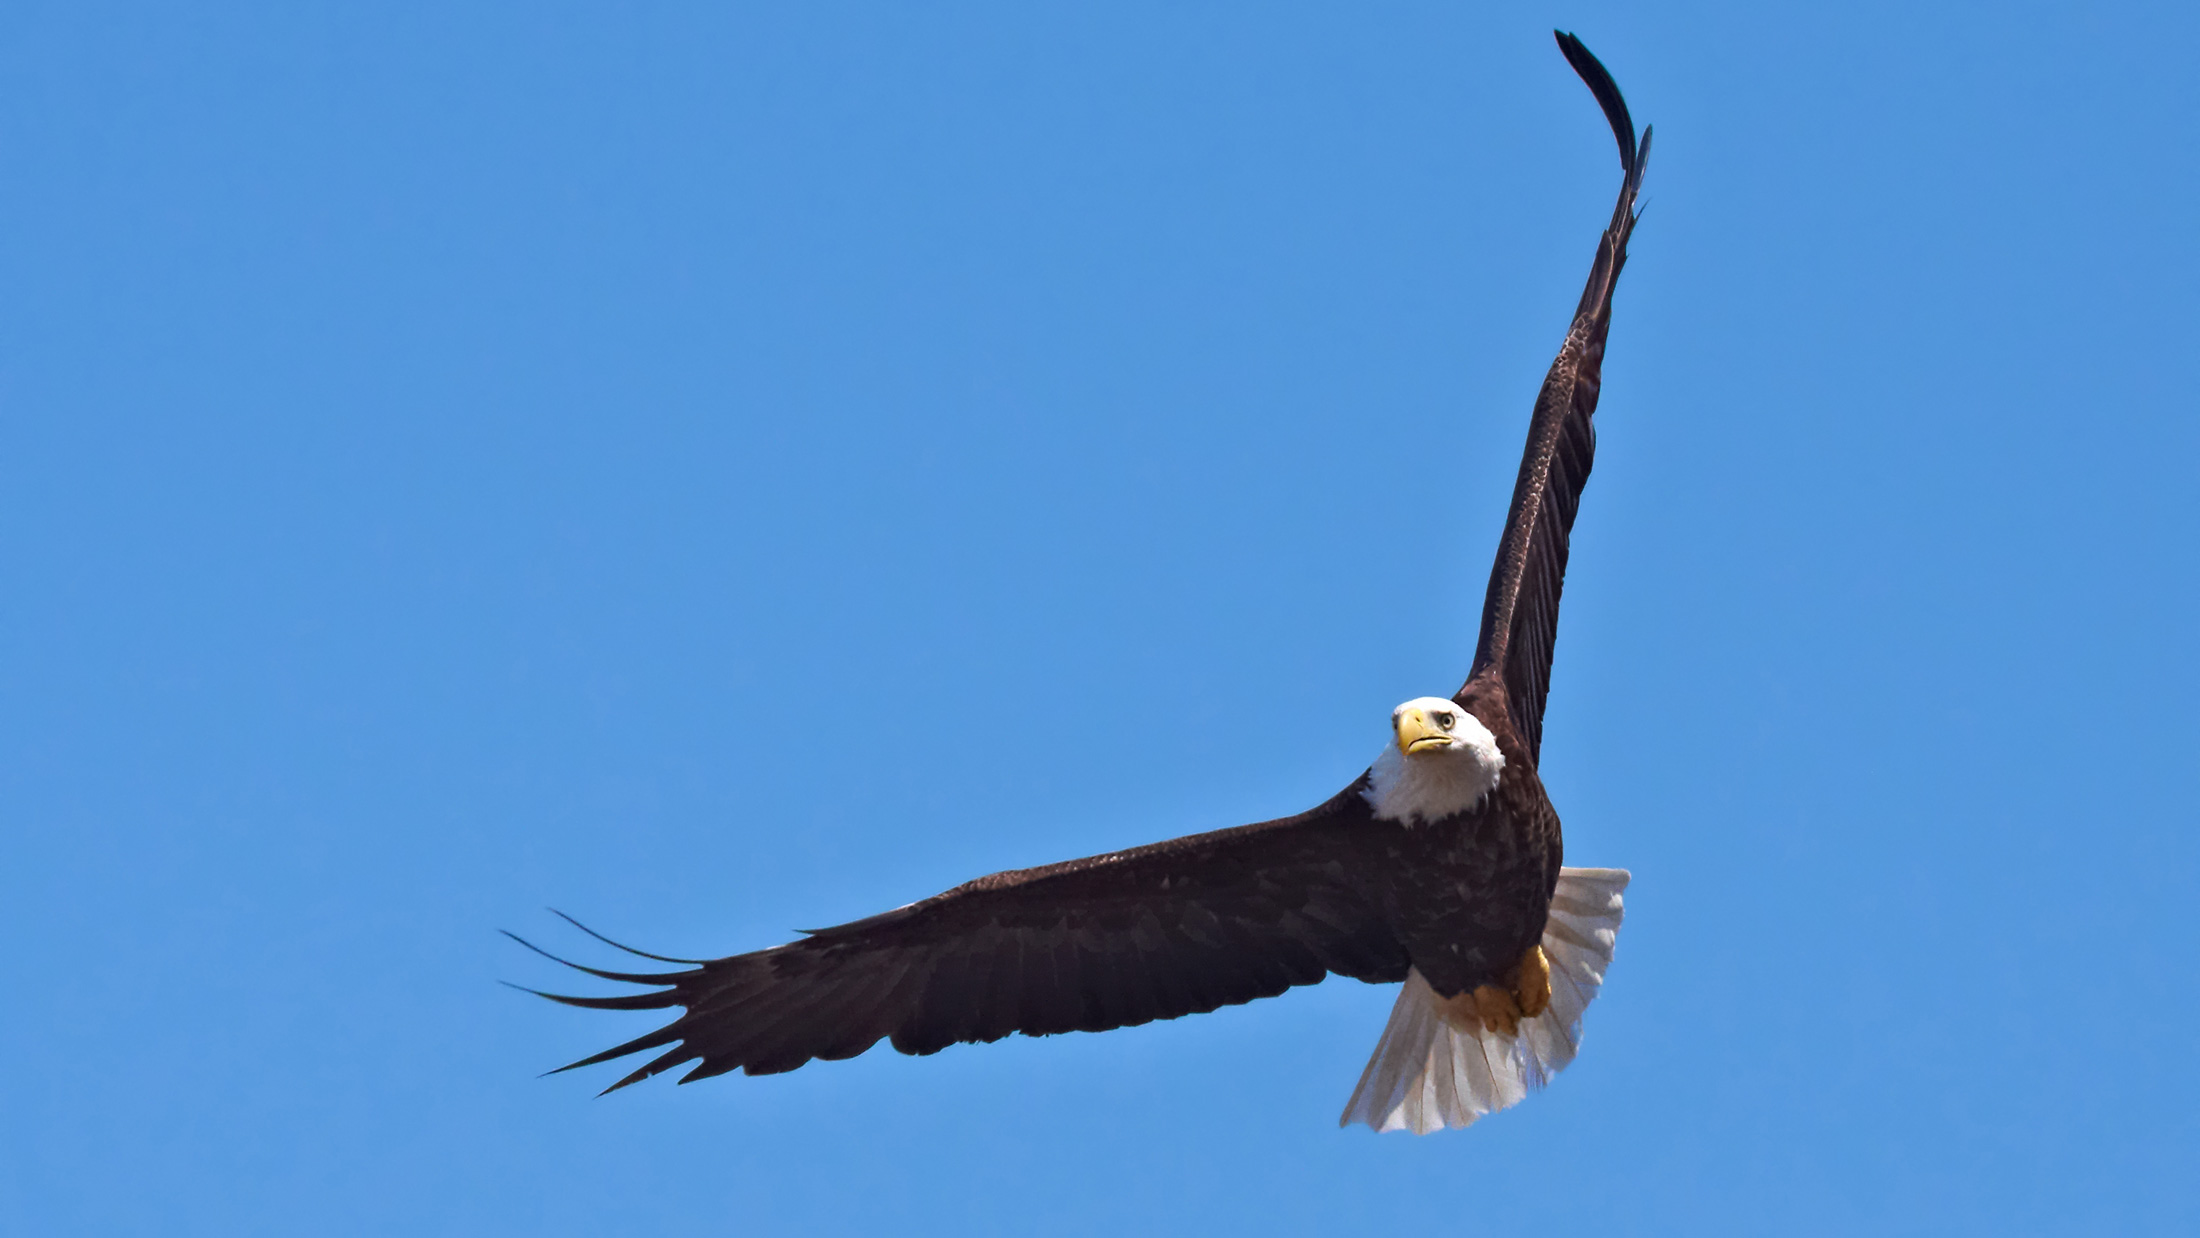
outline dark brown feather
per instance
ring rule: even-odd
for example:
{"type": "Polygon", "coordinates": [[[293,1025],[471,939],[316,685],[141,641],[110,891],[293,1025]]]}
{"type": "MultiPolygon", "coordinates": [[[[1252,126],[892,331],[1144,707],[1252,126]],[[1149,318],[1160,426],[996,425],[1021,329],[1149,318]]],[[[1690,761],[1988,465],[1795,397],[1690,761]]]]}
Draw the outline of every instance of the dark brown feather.
{"type": "Polygon", "coordinates": [[[686,1010],[662,1029],[572,1065],[582,1066],[680,1041],[681,1047],[612,1087],[692,1061],[687,1080],[744,1068],[751,1075],[790,1070],[811,1059],[854,1056],[884,1037],[905,1053],[928,1054],[954,1043],[991,1041],[1016,1032],[1096,1031],[1186,1015],[1276,994],[1335,972],[1373,981],[1401,980],[1409,963],[1391,925],[1392,893],[1376,875],[1397,871],[1393,828],[1375,830],[1356,786],[1308,814],[1035,869],[995,874],[894,912],[815,933],[789,945],[654,975],[619,973],[616,978],[662,986],[656,992],[613,998],[558,998],[573,1004],[686,1010]]]}
{"type": "Polygon", "coordinates": [[[1505,688],[1509,715],[1532,760],[1538,756],[1571,529],[1594,457],[1596,409],[1613,294],[1637,215],[1635,204],[1650,145],[1650,131],[1645,129],[1639,144],[1625,103],[1607,71],[1572,35],[1559,33],[1559,46],[1601,104],[1622,153],[1623,181],[1610,224],[1601,238],[1585,290],[1562,346],[1539,393],[1504,532],[1490,578],[1470,683],[1494,676],[1505,688]]]}

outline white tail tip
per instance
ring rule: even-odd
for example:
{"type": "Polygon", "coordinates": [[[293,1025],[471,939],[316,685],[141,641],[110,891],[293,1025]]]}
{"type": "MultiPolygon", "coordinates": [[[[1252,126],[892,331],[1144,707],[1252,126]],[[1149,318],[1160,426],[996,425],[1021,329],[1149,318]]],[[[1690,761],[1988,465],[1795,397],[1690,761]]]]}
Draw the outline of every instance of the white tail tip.
{"type": "Polygon", "coordinates": [[[1417,970],[1411,970],[1382,1035],[1339,1123],[1361,1122],[1378,1131],[1408,1130],[1421,1135],[1446,1127],[1466,1127],[1483,1115],[1513,1106],[1571,1062],[1578,1051],[1582,1015],[1597,993],[1613,957],[1629,873],[1618,869],[1562,868],[1541,943],[1551,969],[1552,999],[1543,1014],[1520,1021],[1518,1036],[1509,1036],[1481,1026],[1462,1031],[1439,1017],[1440,998],[1417,970]]]}

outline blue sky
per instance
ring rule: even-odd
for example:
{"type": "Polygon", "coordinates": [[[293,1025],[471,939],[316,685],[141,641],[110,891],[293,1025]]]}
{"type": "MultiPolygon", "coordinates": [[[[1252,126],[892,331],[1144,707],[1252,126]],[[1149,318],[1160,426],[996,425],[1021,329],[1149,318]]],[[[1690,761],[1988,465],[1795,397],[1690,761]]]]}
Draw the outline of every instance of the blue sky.
{"type": "Polygon", "coordinates": [[[2200,28],[2167,6],[1313,5],[21,5],[0,14],[0,976],[0,1230],[44,1234],[1156,1233],[1309,1232],[2184,1233],[2200,1225],[2192,989],[2200,429],[2191,388],[2200,28]],[[561,979],[494,930],[579,946],[545,905],[670,954],[729,954],[917,898],[972,876],[1300,810],[1349,781],[1382,743],[1391,705],[1459,682],[1533,393],[1565,324],[1618,176],[1604,122],[1549,40],[1577,29],[1658,131],[1567,591],[1543,766],[1576,862],[1633,868],[1627,931],[1580,1060],[1546,1093],[1469,1131],[1416,1140],[1333,1127],[1393,993],[1343,980],[1188,1021],[592,1097],[611,1075],[535,1077],[648,1022],[555,1008],[497,985],[561,979]]]}

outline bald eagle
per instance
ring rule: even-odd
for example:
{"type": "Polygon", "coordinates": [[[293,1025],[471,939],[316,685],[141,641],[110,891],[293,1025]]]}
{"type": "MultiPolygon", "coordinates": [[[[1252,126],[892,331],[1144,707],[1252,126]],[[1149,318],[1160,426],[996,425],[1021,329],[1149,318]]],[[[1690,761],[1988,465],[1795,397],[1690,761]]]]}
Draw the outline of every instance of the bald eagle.
{"type": "Polygon", "coordinates": [[[657,1050],[606,1093],[683,1065],[682,1083],[743,1069],[751,1075],[790,1071],[813,1059],[849,1059],[884,1039],[904,1054],[931,1054],[951,1044],[1131,1026],[1251,1001],[1337,975],[1405,986],[1340,1123],[1425,1133],[1513,1105],[1575,1057],[1582,1017],[1612,958],[1627,872],[1563,867],[1560,821],[1536,772],[1569,533],[1592,460],[1602,363],[1615,285],[1626,258],[1651,132],[1637,140],[1627,106],[1608,72],[1572,34],[1559,33],[1558,46],[1599,102],[1619,145],[1624,179],[1573,321],[1536,401],[1520,470],[1487,592],[1472,671],[1456,695],[1409,700],[1392,711],[1392,740],[1365,773],[1327,802],[1296,816],[1178,838],[1134,849],[979,878],[934,897],[761,951],[705,961],[630,952],[680,969],[634,973],[566,965],[647,991],[611,996],[542,995],[570,1005],[604,1010],[682,1010],[665,1026],[559,1069],[568,1070],[657,1050]]]}

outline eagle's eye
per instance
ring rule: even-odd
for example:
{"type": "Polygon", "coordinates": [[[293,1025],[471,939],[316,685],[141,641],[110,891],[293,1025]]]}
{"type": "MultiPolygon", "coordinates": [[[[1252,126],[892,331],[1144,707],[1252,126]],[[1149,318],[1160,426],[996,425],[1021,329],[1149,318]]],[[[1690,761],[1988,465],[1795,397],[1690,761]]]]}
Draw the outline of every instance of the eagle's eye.
{"type": "Polygon", "coordinates": [[[1448,730],[1454,724],[1456,716],[1449,712],[1438,712],[1432,715],[1432,719],[1440,726],[1448,730]]]}

